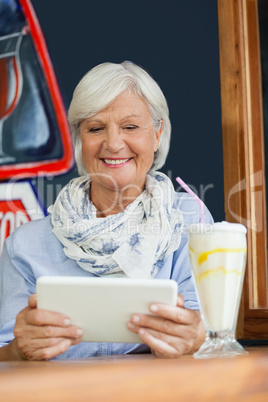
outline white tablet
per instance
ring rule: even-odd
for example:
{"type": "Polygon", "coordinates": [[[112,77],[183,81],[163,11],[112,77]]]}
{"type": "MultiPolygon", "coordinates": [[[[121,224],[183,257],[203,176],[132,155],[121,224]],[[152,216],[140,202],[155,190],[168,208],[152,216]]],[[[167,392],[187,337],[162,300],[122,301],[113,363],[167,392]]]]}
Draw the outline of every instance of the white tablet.
{"type": "Polygon", "coordinates": [[[38,308],[45,309],[66,314],[71,320],[72,324],[79,326],[84,330],[82,341],[95,342],[106,342],[141,343],[141,340],[138,335],[128,330],[126,325],[133,313],[143,313],[150,314],[149,309],[149,305],[154,302],[176,305],[178,289],[177,283],[173,280],[155,279],[100,278],[76,277],[61,277],[45,276],[38,279],[36,288],[38,308]]]}

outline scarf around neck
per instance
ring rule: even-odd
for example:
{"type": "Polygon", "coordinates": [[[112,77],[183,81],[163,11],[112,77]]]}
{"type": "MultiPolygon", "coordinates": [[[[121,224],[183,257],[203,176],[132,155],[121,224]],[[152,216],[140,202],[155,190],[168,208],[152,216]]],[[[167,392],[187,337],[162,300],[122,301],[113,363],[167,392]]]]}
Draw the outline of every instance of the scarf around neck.
{"type": "Polygon", "coordinates": [[[159,171],[146,176],[145,189],[123,212],[102,218],[97,217],[97,211],[90,199],[90,176],[84,176],[73,179],[62,189],[53,205],[49,207],[48,211],[51,215],[52,231],[64,246],[63,250],[67,257],[74,259],[81,268],[98,276],[110,275],[134,278],[153,278],[161,268],[165,258],[178,248],[181,240],[181,233],[183,218],[180,211],[172,207],[175,191],[169,178],[159,171]]]}

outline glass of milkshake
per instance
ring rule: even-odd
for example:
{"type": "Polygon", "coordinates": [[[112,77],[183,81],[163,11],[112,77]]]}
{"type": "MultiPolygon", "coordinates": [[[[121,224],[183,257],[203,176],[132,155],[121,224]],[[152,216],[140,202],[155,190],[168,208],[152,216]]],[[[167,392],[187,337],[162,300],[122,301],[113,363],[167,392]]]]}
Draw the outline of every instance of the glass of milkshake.
{"type": "Polygon", "coordinates": [[[189,232],[189,250],[192,269],[194,279],[202,316],[206,330],[206,339],[204,343],[194,355],[195,358],[200,358],[225,357],[246,354],[248,354],[237,341],[235,337],[235,332],[243,282],[246,259],[246,252],[247,248],[246,237],[247,228],[240,224],[222,222],[211,225],[207,224],[191,225],[189,232]]]}

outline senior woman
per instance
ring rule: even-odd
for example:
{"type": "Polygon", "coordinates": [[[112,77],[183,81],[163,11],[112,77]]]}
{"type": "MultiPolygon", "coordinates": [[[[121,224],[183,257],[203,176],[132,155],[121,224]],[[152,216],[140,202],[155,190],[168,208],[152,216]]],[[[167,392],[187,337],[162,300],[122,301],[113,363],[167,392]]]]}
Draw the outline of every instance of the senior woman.
{"type": "MultiPolygon", "coordinates": [[[[18,229],[6,240],[1,258],[0,283],[0,360],[30,360],[78,358],[99,355],[151,352],[160,357],[175,357],[196,351],[204,340],[204,331],[191,278],[187,246],[187,233],[183,229],[186,225],[199,221],[199,213],[195,202],[188,196],[176,193],[168,177],[156,170],[163,166],[168,152],[171,128],[167,103],[159,86],[145,70],[129,61],[121,64],[104,63],[90,70],[81,80],[75,90],[68,114],[73,140],[77,165],[81,176],[72,180],[60,193],[46,218],[25,224],[18,229]],[[176,306],[155,304],[150,307],[155,316],[134,313],[127,325],[130,331],[138,332],[141,344],[103,343],[81,343],[82,329],[71,324],[69,318],[61,314],[38,309],[36,303],[36,279],[43,275],[50,275],[145,278],[164,278],[177,280],[179,292],[176,306]]],[[[210,213],[206,211],[207,221],[211,221],[210,213]]]]}

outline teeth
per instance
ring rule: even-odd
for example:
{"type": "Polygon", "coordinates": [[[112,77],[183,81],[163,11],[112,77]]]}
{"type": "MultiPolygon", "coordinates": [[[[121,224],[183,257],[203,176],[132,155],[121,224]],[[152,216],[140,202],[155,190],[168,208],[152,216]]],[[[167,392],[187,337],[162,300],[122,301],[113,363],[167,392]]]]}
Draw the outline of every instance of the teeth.
{"type": "Polygon", "coordinates": [[[130,158],[126,159],[116,160],[110,159],[112,160],[108,159],[104,159],[104,162],[108,164],[115,164],[113,165],[124,163],[130,159],[130,158]]]}

